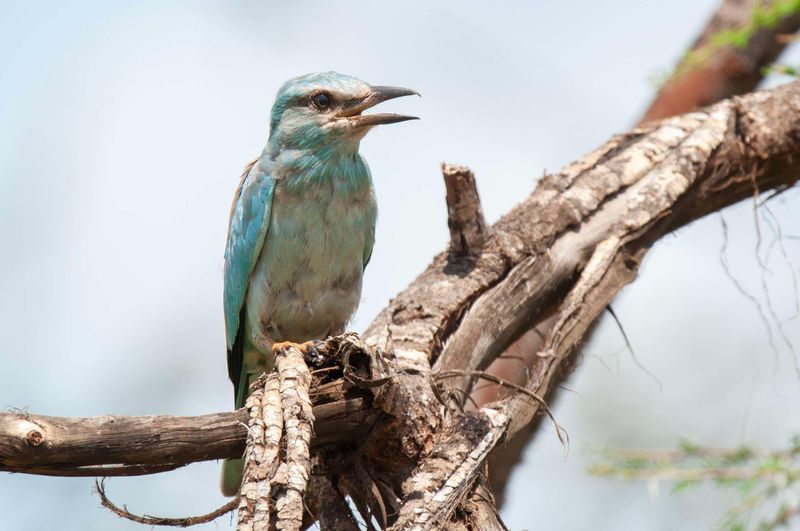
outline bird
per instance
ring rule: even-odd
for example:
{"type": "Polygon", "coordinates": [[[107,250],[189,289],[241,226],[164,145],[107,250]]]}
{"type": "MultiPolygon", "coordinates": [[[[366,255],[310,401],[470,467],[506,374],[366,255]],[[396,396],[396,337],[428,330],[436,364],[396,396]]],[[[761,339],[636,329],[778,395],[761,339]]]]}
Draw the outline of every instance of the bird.
{"type": "MultiPolygon", "coordinates": [[[[270,114],[269,137],[261,155],[246,166],[238,185],[231,208],[225,252],[223,301],[229,377],[233,383],[236,409],[244,406],[250,385],[261,373],[273,370],[275,344],[296,343],[304,352],[316,341],[342,333],[360,302],[363,275],[372,253],[375,237],[377,206],[370,170],[359,152],[360,141],[374,126],[413,120],[418,117],[388,113],[362,113],[380,102],[419,93],[402,87],[370,85],[355,77],[330,71],[307,74],[287,80],[278,91],[270,114]]],[[[242,478],[243,459],[224,461],[220,488],[225,496],[237,495],[242,478]]]]}

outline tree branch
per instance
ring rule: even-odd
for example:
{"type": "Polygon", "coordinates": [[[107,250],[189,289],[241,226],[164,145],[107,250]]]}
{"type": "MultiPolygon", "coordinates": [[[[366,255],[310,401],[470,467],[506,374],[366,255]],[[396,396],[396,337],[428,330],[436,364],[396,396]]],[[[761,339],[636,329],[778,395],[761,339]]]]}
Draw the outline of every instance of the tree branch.
{"type": "MultiPolygon", "coordinates": [[[[600,244],[615,235],[621,246],[645,234],[654,239],[701,216],[752,195],[753,182],[762,190],[795,183],[797,177],[798,83],[721,103],[705,111],[667,120],[615,138],[588,157],[541,181],[535,192],[493,227],[486,248],[476,265],[459,283],[444,275],[441,257],[387,308],[368,331],[374,333],[378,325],[392,330],[395,347],[432,351],[438,370],[480,370],[497,357],[513,340],[532,325],[548,316],[571,288],[578,273],[600,244]],[[438,295],[423,308],[409,300],[425,291],[438,295]],[[443,338],[435,333],[434,323],[454,332],[443,338]],[[448,341],[437,357],[444,339],[448,341]],[[417,318],[408,318],[416,310],[417,318]]],[[[464,380],[457,387],[465,391],[464,380]]]]}
{"type": "Polygon", "coordinates": [[[473,483],[484,463],[489,453],[505,432],[510,419],[505,411],[486,408],[479,412],[465,415],[460,418],[458,427],[440,439],[430,456],[407,481],[404,490],[409,501],[402,506],[397,520],[390,529],[394,531],[418,529],[428,529],[448,520],[455,509],[473,483]]]}
{"type": "MultiPolygon", "coordinates": [[[[338,441],[326,454],[324,475],[336,478],[361,512],[378,516],[382,525],[431,529],[449,517],[457,529],[479,521],[501,528],[490,499],[477,481],[487,455],[497,444],[533,420],[575,362],[575,353],[589,326],[621,288],[635,277],[640,261],[655,240],[701,216],[764,190],[794,185],[800,174],[800,82],[720,103],[708,109],[648,125],[612,139],[606,145],[555,174],[542,179],[532,194],[488,230],[478,255],[442,253],[405,291],[398,295],[368,328],[363,342],[351,335],[328,340],[328,350],[336,353],[338,370],[319,369],[311,395],[317,422],[315,443],[338,441]],[[454,407],[470,390],[470,372],[485,368],[521,333],[548,318],[554,323],[543,339],[522,391],[468,415],[454,407]],[[435,385],[431,362],[440,370],[458,371],[443,389],[435,385]],[[343,430],[361,428],[355,437],[343,430]]],[[[16,414],[0,416],[0,468],[7,470],[129,464],[174,465],[196,460],[241,456],[244,434],[245,411],[191,418],[159,417],[100,417],[79,420],[16,414]]]]}
{"type": "Polygon", "coordinates": [[[239,500],[235,498],[226,504],[211,512],[204,515],[191,517],[177,518],[172,518],[156,517],[148,515],[139,515],[132,513],[125,507],[120,507],[113,503],[108,497],[105,491],[104,481],[95,481],[95,488],[101,501],[101,505],[111,511],[119,517],[145,525],[153,526],[158,525],[162,526],[181,527],[187,527],[210,522],[230,512],[236,508],[239,500]]]}
{"type": "MultiPolygon", "coordinates": [[[[712,105],[722,99],[754,90],[765,74],[765,70],[793,39],[781,32],[796,31],[800,25],[800,13],[781,18],[776,25],[768,27],[763,24],[763,15],[757,15],[756,8],[775,11],[777,2],[786,6],[785,0],[758,2],[754,0],[723,0],[680,64],[660,88],[640,122],[641,123],[689,112],[706,105],[712,105]],[[721,43],[723,36],[744,38],[744,47],[721,43]]],[[[486,370],[506,380],[513,380],[517,383],[524,383],[524,376],[532,365],[537,352],[541,350],[544,337],[553,325],[552,321],[542,321],[515,341],[504,354],[493,362],[486,370]],[[511,356],[518,359],[503,359],[511,356]]],[[[532,423],[519,435],[504,445],[502,453],[492,456],[490,478],[496,498],[502,504],[508,476],[519,460],[530,439],[536,430],[532,423]]],[[[479,406],[505,396],[498,386],[485,384],[474,388],[470,398],[479,406]]],[[[591,335],[591,327],[586,334],[591,335]]]]}
{"type": "MultiPolygon", "coordinates": [[[[11,413],[0,413],[0,471],[62,476],[92,476],[142,475],[173,469],[192,462],[241,457],[244,451],[248,416],[246,408],[236,411],[189,417],[161,416],[142,416],[56,417],[11,413]]],[[[317,405],[312,409],[316,419],[313,446],[356,440],[364,435],[380,413],[369,406],[369,398],[361,397],[317,405]]]]}
{"type": "MultiPolygon", "coordinates": [[[[382,312],[367,331],[367,341],[396,352],[401,361],[408,358],[419,369],[427,359],[436,360],[436,368],[481,369],[496,358],[514,337],[555,311],[558,318],[530,372],[527,388],[542,397],[552,396],[556,384],[573,365],[575,349],[591,324],[619,290],[634,278],[640,262],[653,240],[707,213],[751,196],[754,184],[760,189],[794,185],[800,168],[796,155],[800,146],[800,86],[796,83],[725,102],[710,109],[647,126],[617,137],[598,150],[554,175],[542,180],[534,193],[492,227],[481,255],[474,261],[457,263],[443,254],[382,312]]],[[[511,435],[532,419],[540,407],[523,394],[510,399],[511,435]]],[[[467,377],[455,389],[468,389],[467,377]]]]}
{"type": "Polygon", "coordinates": [[[479,253],[485,240],[486,226],[473,172],[468,167],[442,163],[441,167],[446,189],[446,200],[448,208],[448,226],[450,230],[450,253],[457,255],[475,255],[479,253]]]}
{"type": "Polygon", "coordinates": [[[673,74],[664,84],[641,119],[641,123],[675,115],[713,104],[723,99],[754,90],[764,76],[763,69],[774,61],[790,41],[780,37],[784,34],[800,30],[800,15],[797,11],[781,18],[771,26],[756,18],[756,9],[767,11],[774,8],[775,4],[786,4],[785,0],[725,0],[721,4],[673,74]],[[727,35],[740,35],[739,40],[745,41],[739,46],[720,38],[727,35]]]}

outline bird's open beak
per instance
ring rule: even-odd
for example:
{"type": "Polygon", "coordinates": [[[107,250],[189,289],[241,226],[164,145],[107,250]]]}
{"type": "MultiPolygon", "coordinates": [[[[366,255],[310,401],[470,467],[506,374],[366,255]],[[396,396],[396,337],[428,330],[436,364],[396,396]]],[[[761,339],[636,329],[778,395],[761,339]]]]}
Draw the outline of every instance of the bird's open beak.
{"type": "Polygon", "coordinates": [[[389,113],[381,113],[362,115],[363,111],[376,105],[382,102],[400,97],[412,95],[419,95],[416,91],[400,87],[382,86],[371,86],[369,95],[344,107],[338,116],[347,118],[354,127],[371,126],[382,124],[387,124],[418,119],[418,117],[389,113]]]}

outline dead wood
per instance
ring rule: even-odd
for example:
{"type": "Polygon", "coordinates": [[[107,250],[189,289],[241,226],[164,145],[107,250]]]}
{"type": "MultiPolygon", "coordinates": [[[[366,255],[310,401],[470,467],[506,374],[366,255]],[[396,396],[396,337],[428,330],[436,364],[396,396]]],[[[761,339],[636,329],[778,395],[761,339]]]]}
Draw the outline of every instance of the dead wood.
{"type": "MultiPolygon", "coordinates": [[[[311,474],[324,474],[340,495],[349,495],[361,513],[392,529],[503,528],[482,478],[489,452],[538,416],[571,366],[589,326],[625,284],[633,280],[649,247],[662,236],[704,215],[751,196],[755,187],[763,191],[793,186],[800,174],[800,82],[722,102],[705,110],[653,123],[612,138],[607,144],[557,173],[542,178],[534,192],[493,226],[482,231],[481,247],[468,245],[469,252],[444,251],[407,289],[400,293],[369,327],[362,340],[352,335],[330,339],[321,350],[334,359],[331,365],[306,359],[316,377],[311,389],[317,433],[327,424],[326,442],[315,447],[319,465],[311,474]],[[522,333],[546,319],[553,319],[524,383],[509,396],[466,414],[462,410],[476,371],[482,371],[522,333]],[[359,427],[357,437],[343,432],[359,427]]],[[[77,420],[8,413],[0,417],[0,467],[5,470],[40,471],[107,464],[174,465],[197,460],[240,456],[246,434],[247,411],[194,418],[150,417],[107,417],[77,420]],[[147,451],[158,445],[162,452],[147,451]]],[[[257,506],[243,508],[255,515],[257,506]]]]}

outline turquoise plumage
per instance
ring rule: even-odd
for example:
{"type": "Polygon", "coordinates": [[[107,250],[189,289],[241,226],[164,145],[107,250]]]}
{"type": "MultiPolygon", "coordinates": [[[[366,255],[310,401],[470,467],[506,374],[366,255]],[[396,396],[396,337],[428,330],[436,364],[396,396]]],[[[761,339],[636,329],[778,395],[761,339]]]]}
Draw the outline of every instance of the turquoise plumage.
{"type": "Polygon", "coordinates": [[[227,346],[231,351],[238,331],[240,313],[251,274],[262,248],[265,235],[269,226],[274,186],[274,181],[269,173],[253,162],[246,169],[239,184],[230,217],[229,235],[225,255],[224,304],[227,346]]]}
{"type": "MultiPolygon", "coordinates": [[[[243,406],[250,383],[260,374],[273,368],[272,344],[283,341],[306,342],[341,333],[357,307],[360,298],[362,275],[373,249],[377,210],[369,169],[358,151],[360,140],[375,125],[409,120],[414,117],[386,113],[365,115],[361,112],[382,101],[416,93],[403,88],[371,86],[351,76],[328,72],[302,76],[286,82],[278,92],[271,114],[269,140],[260,157],[249,164],[239,183],[231,211],[225,256],[224,303],[229,375],[234,385],[236,408],[243,406]]],[[[237,493],[241,478],[241,459],[224,463],[222,489],[227,496],[237,493]]]]}

